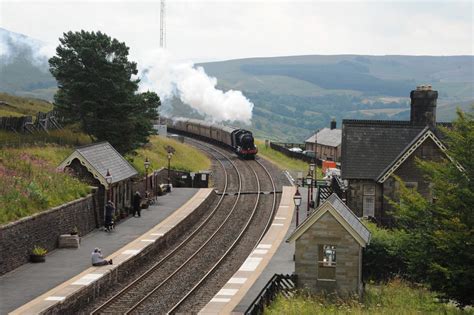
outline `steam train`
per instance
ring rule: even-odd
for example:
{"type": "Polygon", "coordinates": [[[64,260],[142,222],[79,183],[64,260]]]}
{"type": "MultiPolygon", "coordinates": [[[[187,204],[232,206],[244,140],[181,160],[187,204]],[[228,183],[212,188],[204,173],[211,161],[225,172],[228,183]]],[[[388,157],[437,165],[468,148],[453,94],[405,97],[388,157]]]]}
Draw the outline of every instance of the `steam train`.
{"type": "Polygon", "coordinates": [[[254,143],[254,139],[251,132],[243,129],[229,127],[223,125],[210,123],[202,120],[181,118],[171,119],[167,118],[165,119],[168,130],[200,137],[200,138],[226,146],[232,149],[236,154],[245,159],[254,159],[258,151],[258,150],[254,143]]]}

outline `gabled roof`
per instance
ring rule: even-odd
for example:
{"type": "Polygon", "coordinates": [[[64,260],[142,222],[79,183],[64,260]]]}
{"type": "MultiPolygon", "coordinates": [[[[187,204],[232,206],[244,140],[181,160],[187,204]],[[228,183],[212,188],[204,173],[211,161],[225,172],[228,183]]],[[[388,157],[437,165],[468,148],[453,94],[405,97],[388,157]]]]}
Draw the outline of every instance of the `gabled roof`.
{"type": "Polygon", "coordinates": [[[93,176],[100,181],[100,183],[106,187],[108,187],[108,185],[105,178],[108,170],[112,176],[112,184],[134,176],[138,174],[135,168],[129,164],[127,160],[119,153],[107,142],[102,142],[84,146],[78,148],[67,158],[60,164],[59,168],[63,169],[70,164],[74,159],[78,159],[82,165],[86,167],[93,176]]]}
{"type": "Polygon", "coordinates": [[[305,142],[314,143],[316,143],[327,146],[336,147],[340,145],[342,140],[342,131],[341,129],[337,129],[323,128],[323,129],[319,131],[306,140],[305,142]]]}
{"type": "Polygon", "coordinates": [[[354,238],[363,248],[370,242],[371,233],[362,223],[358,217],[349,209],[335,193],[334,193],[307,218],[298,227],[290,236],[287,240],[287,242],[292,242],[298,239],[302,235],[326,213],[329,212],[354,238]]]}
{"type": "Polygon", "coordinates": [[[343,120],[342,137],[341,176],[344,179],[367,179],[376,180],[382,172],[420,133],[426,127],[419,125],[413,125],[408,121],[385,121],[363,120],[343,120]]]}

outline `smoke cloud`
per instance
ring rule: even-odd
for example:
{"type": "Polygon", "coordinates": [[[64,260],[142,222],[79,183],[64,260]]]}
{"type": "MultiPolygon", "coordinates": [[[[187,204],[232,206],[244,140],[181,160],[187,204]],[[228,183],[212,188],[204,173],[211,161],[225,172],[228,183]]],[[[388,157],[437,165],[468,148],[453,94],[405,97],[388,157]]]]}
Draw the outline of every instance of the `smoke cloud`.
{"type": "Polygon", "coordinates": [[[155,91],[166,105],[166,101],[173,97],[177,97],[184,103],[190,106],[207,119],[213,122],[232,121],[239,121],[250,125],[252,116],[253,104],[239,91],[230,90],[225,92],[216,88],[217,82],[216,78],[208,76],[202,67],[195,67],[192,62],[181,62],[174,60],[166,50],[161,49],[156,51],[141,62],[148,67],[141,69],[140,75],[142,80],[141,85],[141,90],[148,90],[155,91]]]}

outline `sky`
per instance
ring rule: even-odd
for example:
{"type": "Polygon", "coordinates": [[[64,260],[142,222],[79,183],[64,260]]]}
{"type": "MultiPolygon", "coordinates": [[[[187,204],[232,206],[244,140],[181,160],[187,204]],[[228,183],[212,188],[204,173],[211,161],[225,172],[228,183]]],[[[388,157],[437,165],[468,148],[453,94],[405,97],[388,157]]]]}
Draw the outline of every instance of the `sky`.
{"type": "MultiPolygon", "coordinates": [[[[323,54],[359,54],[382,55],[393,54],[416,55],[473,55],[474,49],[474,6],[472,1],[349,1],[295,1],[263,0],[259,1],[241,0],[201,1],[167,0],[166,5],[166,48],[177,59],[197,62],[254,57],[323,54]]],[[[83,1],[61,0],[40,1],[0,0],[0,27],[38,39],[56,47],[63,32],[80,30],[101,31],[126,43],[130,48],[131,57],[140,60],[146,58],[147,52],[159,48],[160,28],[160,0],[130,1],[91,0],[83,1]]]]}

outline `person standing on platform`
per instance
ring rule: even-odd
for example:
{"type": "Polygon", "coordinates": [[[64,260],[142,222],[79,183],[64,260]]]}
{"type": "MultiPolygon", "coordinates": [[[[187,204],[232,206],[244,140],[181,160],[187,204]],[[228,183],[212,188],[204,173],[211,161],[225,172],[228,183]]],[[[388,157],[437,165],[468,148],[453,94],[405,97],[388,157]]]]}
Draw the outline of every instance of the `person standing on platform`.
{"type": "Polygon", "coordinates": [[[111,230],[113,226],[113,216],[115,212],[115,207],[112,201],[110,200],[109,200],[106,205],[105,210],[105,221],[104,223],[105,231],[108,231],[107,232],[111,230]]]}
{"type": "Polygon", "coordinates": [[[141,202],[142,198],[139,192],[140,191],[136,191],[133,198],[133,215],[134,217],[136,213],[139,216],[137,217],[141,217],[141,202]]]}

